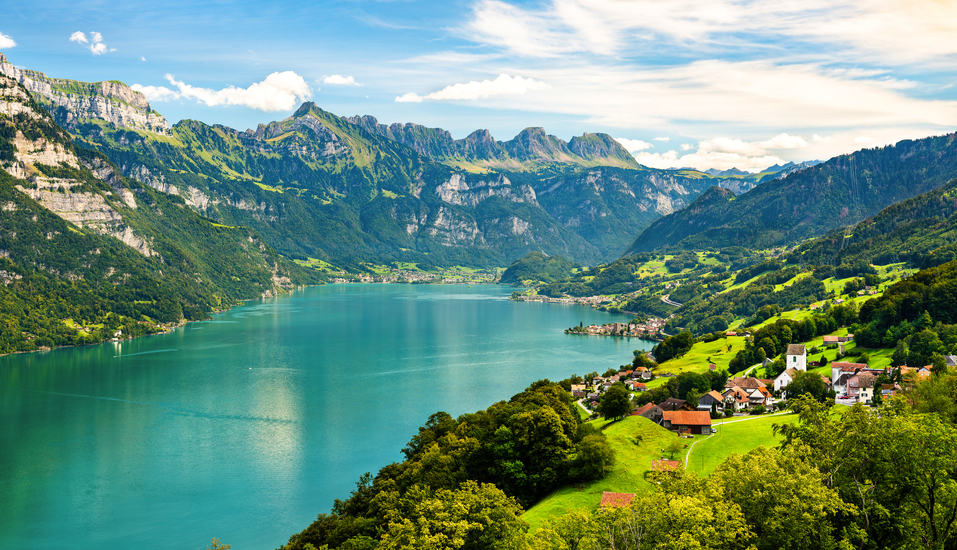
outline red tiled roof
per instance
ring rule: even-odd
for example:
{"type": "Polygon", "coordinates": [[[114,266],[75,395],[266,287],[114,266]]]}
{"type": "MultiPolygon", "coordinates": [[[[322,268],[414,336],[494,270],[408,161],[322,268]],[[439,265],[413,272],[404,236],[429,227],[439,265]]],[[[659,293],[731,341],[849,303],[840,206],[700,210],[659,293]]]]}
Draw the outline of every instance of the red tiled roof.
{"type": "Polygon", "coordinates": [[[635,415],[641,415],[656,406],[654,403],[649,403],[645,405],[636,410],[631,414],[635,415]]]}
{"type": "Polygon", "coordinates": [[[603,508],[614,507],[629,507],[636,494],[626,493],[603,492],[602,498],[600,506],[603,508]]]}
{"type": "Polygon", "coordinates": [[[706,411],[663,411],[663,419],[670,422],[674,426],[679,426],[702,425],[711,426],[711,422],[710,413],[706,411]]]}
{"type": "Polygon", "coordinates": [[[653,460],[651,464],[652,468],[652,471],[671,471],[680,469],[682,467],[682,463],[679,461],[669,460],[665,460],[653,460]]]}

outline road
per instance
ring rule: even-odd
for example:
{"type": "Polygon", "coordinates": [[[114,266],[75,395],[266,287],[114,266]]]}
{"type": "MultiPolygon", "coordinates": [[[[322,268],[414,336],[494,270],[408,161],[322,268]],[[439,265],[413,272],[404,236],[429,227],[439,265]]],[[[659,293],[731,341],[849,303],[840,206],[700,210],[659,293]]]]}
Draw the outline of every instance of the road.
{"type": "Polygon", "coordinates": [[[680,303],[676,302],[672,300],[670,300],[670,294],[661,297],[661,301],[667,305],[668,305],[676,307],[680,307],[683,305],[680,303]]]}

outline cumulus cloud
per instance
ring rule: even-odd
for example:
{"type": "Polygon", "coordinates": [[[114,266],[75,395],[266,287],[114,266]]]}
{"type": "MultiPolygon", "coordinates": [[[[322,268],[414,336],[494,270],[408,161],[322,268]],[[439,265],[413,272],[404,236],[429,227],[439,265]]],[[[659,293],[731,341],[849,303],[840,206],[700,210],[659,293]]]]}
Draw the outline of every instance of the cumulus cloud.
{"type": "Polygon", "coordinates": [[[426,99],[433,100],[472,100],[483,99],[500,95],[522,95],[531,90],[544,90],[550,87],[547,83],[519,76],[512,77],[507,74],[501,74],[495,80],[472,81],[465,83],[454,84],[435,92],[423,96],[413,93],[408,93],[396,98],[395,102],[421,102],[426,99]]]}
{"type": "Polygon", "coordinates": [[[654,168],[683,168],[688,167],[703,171],[712,168],[723,170],[734,168],[751,172],[758,172],[775,164],[782,164],[787,162],[775,155],[749,156],[745,154],[714,151],[704,151],[700,149],[696,152],[680,155],[674,150],[663,153],[657,153],[641,152],[634,155],[636,159],[640,164],[654,168]]]}
{"type": "MultiPolygon", "coordinates": [[[[772,150],[795,149],[803,149],[809,145],[801,136],[782,133],[769,139],[758,141],[747,141],[735,138],[721,137],[700,141],[696,151],[680,154],[674,150],[662,153],[639,152],[633,155],[639,163],[656,168],[690,167],[701,170],[713,168],[724,170],[732,168],[756,172],[775,164],[786,163],[772,150]]],[[[682,144],[679,148],[683,151],[692,151],[695,147],[690,144],[682,144]]]]}
{"type": "Polygon", "coordinates": [[[261,82],[255,83],[244,89],[232,86],[219,90],[191,86],[175,79],[173,75],[167,73],[166,78],[176,89],[171,89],[164,86],[157,87],[134,84],[131,88],[145,94],[150,101],[167,101],[179,99],[194,99],[209,106],[230,105],[240,105],[265,111],[280,111],[292,109],[300,102],[311,98],[312,91],[304,79],[293,71],[273,72],[261,82]]]}
{"type": "Polygon", "coordinates": [[[655,141],[667,142],[670,141],[670,137],[656,137],[652,139],[655,141]]]}
{"type": "Polygon", "coordinates": [[[649,143],[639,140],[633,140],[625,138],[613,138],[618,142],[629,152],[632,153],[653,147],[653,145],[649,143]]]}
{"type": "Polygon", "coordinates": [[[86,35],[86,34],[80,31],[72,33],[69,40],[85,46],[89,49],[94,56],[98,56],[108,52],[115,51],[115,48],[108,48],[103,42],[102,34],[98,32],[91,32],[89,40],[86,35]]]}
{"type": "Polygon", "coordinates": [[[344,77],[340,75],[332,75],[330,76],[325,76],[323,79],[323,83],[333,85],[361,86],[363,85],[356,82],[353,76],[344,77]]]}
{"type": "Polygon", "coordinates": [[[3,49],[15,47],[17,45],[13,38],[2,33],[0,33],[0,49],[3,49]]]}
{"type": "Polygon", "coordinates": [[[812,135],[812,140],[815,142],[822,143],[826,143],[831,142],[832,138],[830,137],[823,137],[817,134],[812,135]]]}

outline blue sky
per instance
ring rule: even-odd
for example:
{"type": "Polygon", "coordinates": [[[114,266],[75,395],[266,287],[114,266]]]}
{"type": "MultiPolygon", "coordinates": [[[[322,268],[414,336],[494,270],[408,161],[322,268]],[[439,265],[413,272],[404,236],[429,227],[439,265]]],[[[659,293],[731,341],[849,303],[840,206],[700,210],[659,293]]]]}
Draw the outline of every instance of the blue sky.
{"type": "Polygon", "coordinates": [[[606,132],[621,140],[643,164],[660,167],[680,166],[759,169],[779,161],[824,158],[858,149],[957,131],[957,2],[946,0],[773,0],[548,0],[537,2],[482,0],[439,2],[414,1],[248,2],[7,2],[0,25],[0,48],[14,64],[59,77],[88,81],[121,80],[140,89],[172,123],[187,117],[243,129],[288,116],[306,99],[338,115],[372,114],[384,123],[411,122],[448,129],[458,139],[479,128],[488,128],[497,139],[508,140],[527,126],[540,126],[566,140],[583,132],[606,132]]]}

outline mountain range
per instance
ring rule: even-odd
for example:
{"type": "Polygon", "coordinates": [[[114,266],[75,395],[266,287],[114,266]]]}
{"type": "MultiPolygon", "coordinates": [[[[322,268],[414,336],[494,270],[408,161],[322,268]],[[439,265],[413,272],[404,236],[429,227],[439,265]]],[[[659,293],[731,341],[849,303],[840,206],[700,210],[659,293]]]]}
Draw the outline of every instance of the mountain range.
{"type": "Polygon", "coordinates": [[[563,255],[586,264],[616,259],[639,231],[661,216],[682,209],[711,185],[728,185],[741,192],[756,184],[758,177],[718,177],[695,171],[656,170],[641,166],[607,134],[585,134],[568,142],[529,127],[511,140],[499,143],[484,129],[457,141],[445,130],[412,124],[381,125],[370,116],[339,117],[307,102],[288,118],[243,131],[187,119],[172,126],[150,106],[143,95],[118,82],[82,83],[17,68],[0,56],[0,72],[20,82],[82,148],[99,151],[116,164],[122,175],[167,194],[176,195],[200,214],[224,225],[250,227],[279,252],[296,259],[316,258],[344,267],[365,263],[413,262],[425,267],[436,265],[503,266],[532,251],[563,255]]]}
{"type": "Polygon", "coordinates": [[[740,195],[723,189],[712,188],[702,194],[686,208],[662,217],[645,229],[628,249],[624,255],[653,250],[698,249],[736,246],[763,248],[800,242],[835,229],[855,224],[891,205],[940,187],[957,176],[957,133],[914,140],[905,140],[886,147],[866,149],[843,155],[789,174],[784,178],[767,181],[740,195]]]}

